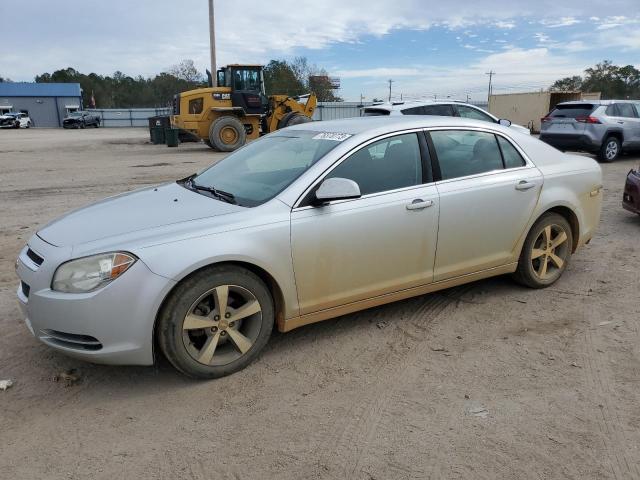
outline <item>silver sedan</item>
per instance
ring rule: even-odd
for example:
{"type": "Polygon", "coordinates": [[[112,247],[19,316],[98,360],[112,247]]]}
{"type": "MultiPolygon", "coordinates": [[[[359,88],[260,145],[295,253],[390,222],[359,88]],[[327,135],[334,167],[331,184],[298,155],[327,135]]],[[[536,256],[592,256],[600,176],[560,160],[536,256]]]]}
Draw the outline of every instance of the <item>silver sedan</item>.
{"type": "Polygon", "coordinates": [[[154,362],[154,343],[177,369],[193,377],[211,378],[230,374],[248,365],[266,345],[274,326],[284,332],[331,317],[497,275],[510,274],[520,283],[536,289],[551,285],[562,275],[575,250],[591,240],[599,221],[602,199],[602,177],[599,165],[589,158],[564,154],[531,137],[501,126],[479,121],[442,117],[369,118],[313,123],[283,129],[248,145],[200,173],[175,182],[114,197],[70,213],[40,229],[22,250],[16,264],[20,283],[17,294],[29,328],[40,341],[64,353],[92,362],[149,365],[154,362]]]}

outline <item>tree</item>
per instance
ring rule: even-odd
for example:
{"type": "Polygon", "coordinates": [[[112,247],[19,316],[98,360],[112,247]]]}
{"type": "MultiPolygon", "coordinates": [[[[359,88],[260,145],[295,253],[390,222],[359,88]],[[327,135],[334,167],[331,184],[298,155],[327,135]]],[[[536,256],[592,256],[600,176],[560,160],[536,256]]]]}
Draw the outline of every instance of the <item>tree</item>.
{"type": "Polygon", "coordinates": [[[265,89],[267,95],[279,94],[291,96],[301,95],[306,93],[306,86],[300,78],[298,73],[294,70],[294,67],[285,60],[271,60],[264,69],[265,89]]]}
{"type": "Polygon", "coordinates": [[[640,98],[640,71],[631,65],[621,67],[614,65],[610,60],[605,60],[592,67],[588,68],[584,71],[584,78],[578,76],[561,79],[557,81],[552,85],[551,90],[558,90],[562,91],[573,90],[580,90],[586,92],[601,92],[602,99],[611,99],[640,98]]]}
{"type": "Polygon", "coordinates": [[[582,87],[582,76],[573,76],[571,77],[566,77],[562,79],[556,81],[550,88],[550,90],[555,91],[567,92],[572,91],[580,91],[582,87]]]}
{"type": "Polygon", "coordinates": [[[310,65],[305,57],[296,57],[290,62],[283,60],[271,60],[264,70],[265,80],[265,87],[267,95],[278,94],[285,94],[289,96],[295,96],[311,92],[315,93],[319,101],[342,101],[341,98],[335,95],[335,91],[327,74],[326,70],[320,68],[315,65],[310,65]]]}
{"type": "Polygon", "coordinates": [[[204,78],[203,74],[198,71],[193,60],[189,59],[185,59],[178,64],[171,67],[168,72],[169,73],[177,78],[185,81],[195,85],[204,83],[204,78]]]}
{"type": "Polygon", "coordinates": [[[12,83],[12,80],[6,77],[4,77],[0,76],[0,83],[12,83]]]}

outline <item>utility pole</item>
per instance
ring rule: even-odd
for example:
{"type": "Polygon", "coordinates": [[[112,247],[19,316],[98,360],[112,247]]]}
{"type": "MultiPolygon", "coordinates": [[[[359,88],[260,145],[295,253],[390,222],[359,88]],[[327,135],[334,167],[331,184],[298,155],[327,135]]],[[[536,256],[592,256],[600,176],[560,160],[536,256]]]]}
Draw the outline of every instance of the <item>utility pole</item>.
{"type": "Polygon", "coordinates": [[[212,84],[215,88],[217,85],[217,77],[216,58],[215,35],[214,8],[214,0],[208,0],[209,12],[209,23],[210,45],[211,74],[212,78],[212,84]]]}
{"type": "Polygon", "coordinates": [[[492,77],[497,73],[492,70],[489,71],[491,72],[487,72],[484,74],[489,75],[489,80],[488,95],[487,100],[489,103],[490,97],[492,94],[492,77]]]}
{"type": "Polygon", "coordinates": [[[392,84],[395,82],[391,79],[388,80],[389,86],[389,103],[391,103],[392,95],[392,84]]]}

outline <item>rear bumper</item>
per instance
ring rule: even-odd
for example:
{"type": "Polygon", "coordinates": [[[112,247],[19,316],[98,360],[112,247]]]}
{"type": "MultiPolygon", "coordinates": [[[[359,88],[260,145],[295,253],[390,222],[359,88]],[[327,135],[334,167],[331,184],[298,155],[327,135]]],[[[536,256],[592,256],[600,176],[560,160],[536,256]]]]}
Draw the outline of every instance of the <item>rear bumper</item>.
{"type": "Polygon", "coordinates": [[[622,205],[624,209],[637,214],[640,214],[640,171],[632,170],[628,173],[624,189],[622,205]]]}
{"type": "Polygon", "coordinates": [[[591,152],[597,151],[600,149],[601,143],[595,140],[589,136],[584,134],[549,134],[541,133],[539,137],[540,140],[556,148],[564,150],[583,150],[591,152]]]}

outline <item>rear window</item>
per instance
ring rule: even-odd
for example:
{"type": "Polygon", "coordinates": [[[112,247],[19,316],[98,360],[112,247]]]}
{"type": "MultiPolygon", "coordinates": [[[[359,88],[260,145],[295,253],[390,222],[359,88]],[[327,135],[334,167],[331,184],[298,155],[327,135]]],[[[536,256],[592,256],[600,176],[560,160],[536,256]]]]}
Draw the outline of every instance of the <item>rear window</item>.
{"type": "Polygon", "coordinates": [[[363,116],[386,116],[390,115],[390,111],[385,109],[370,108],[366,108],[365,110],[364,108],[363,116]]]}
{"type": "Polygon", "coordinates": [[[583,116],[587,116],[595,110],[596,106],[592,104],[588,104],[583,104],[557,105],[554,109],[549,115],[550,117],[559,118],[575,118],[583,116]]]}

